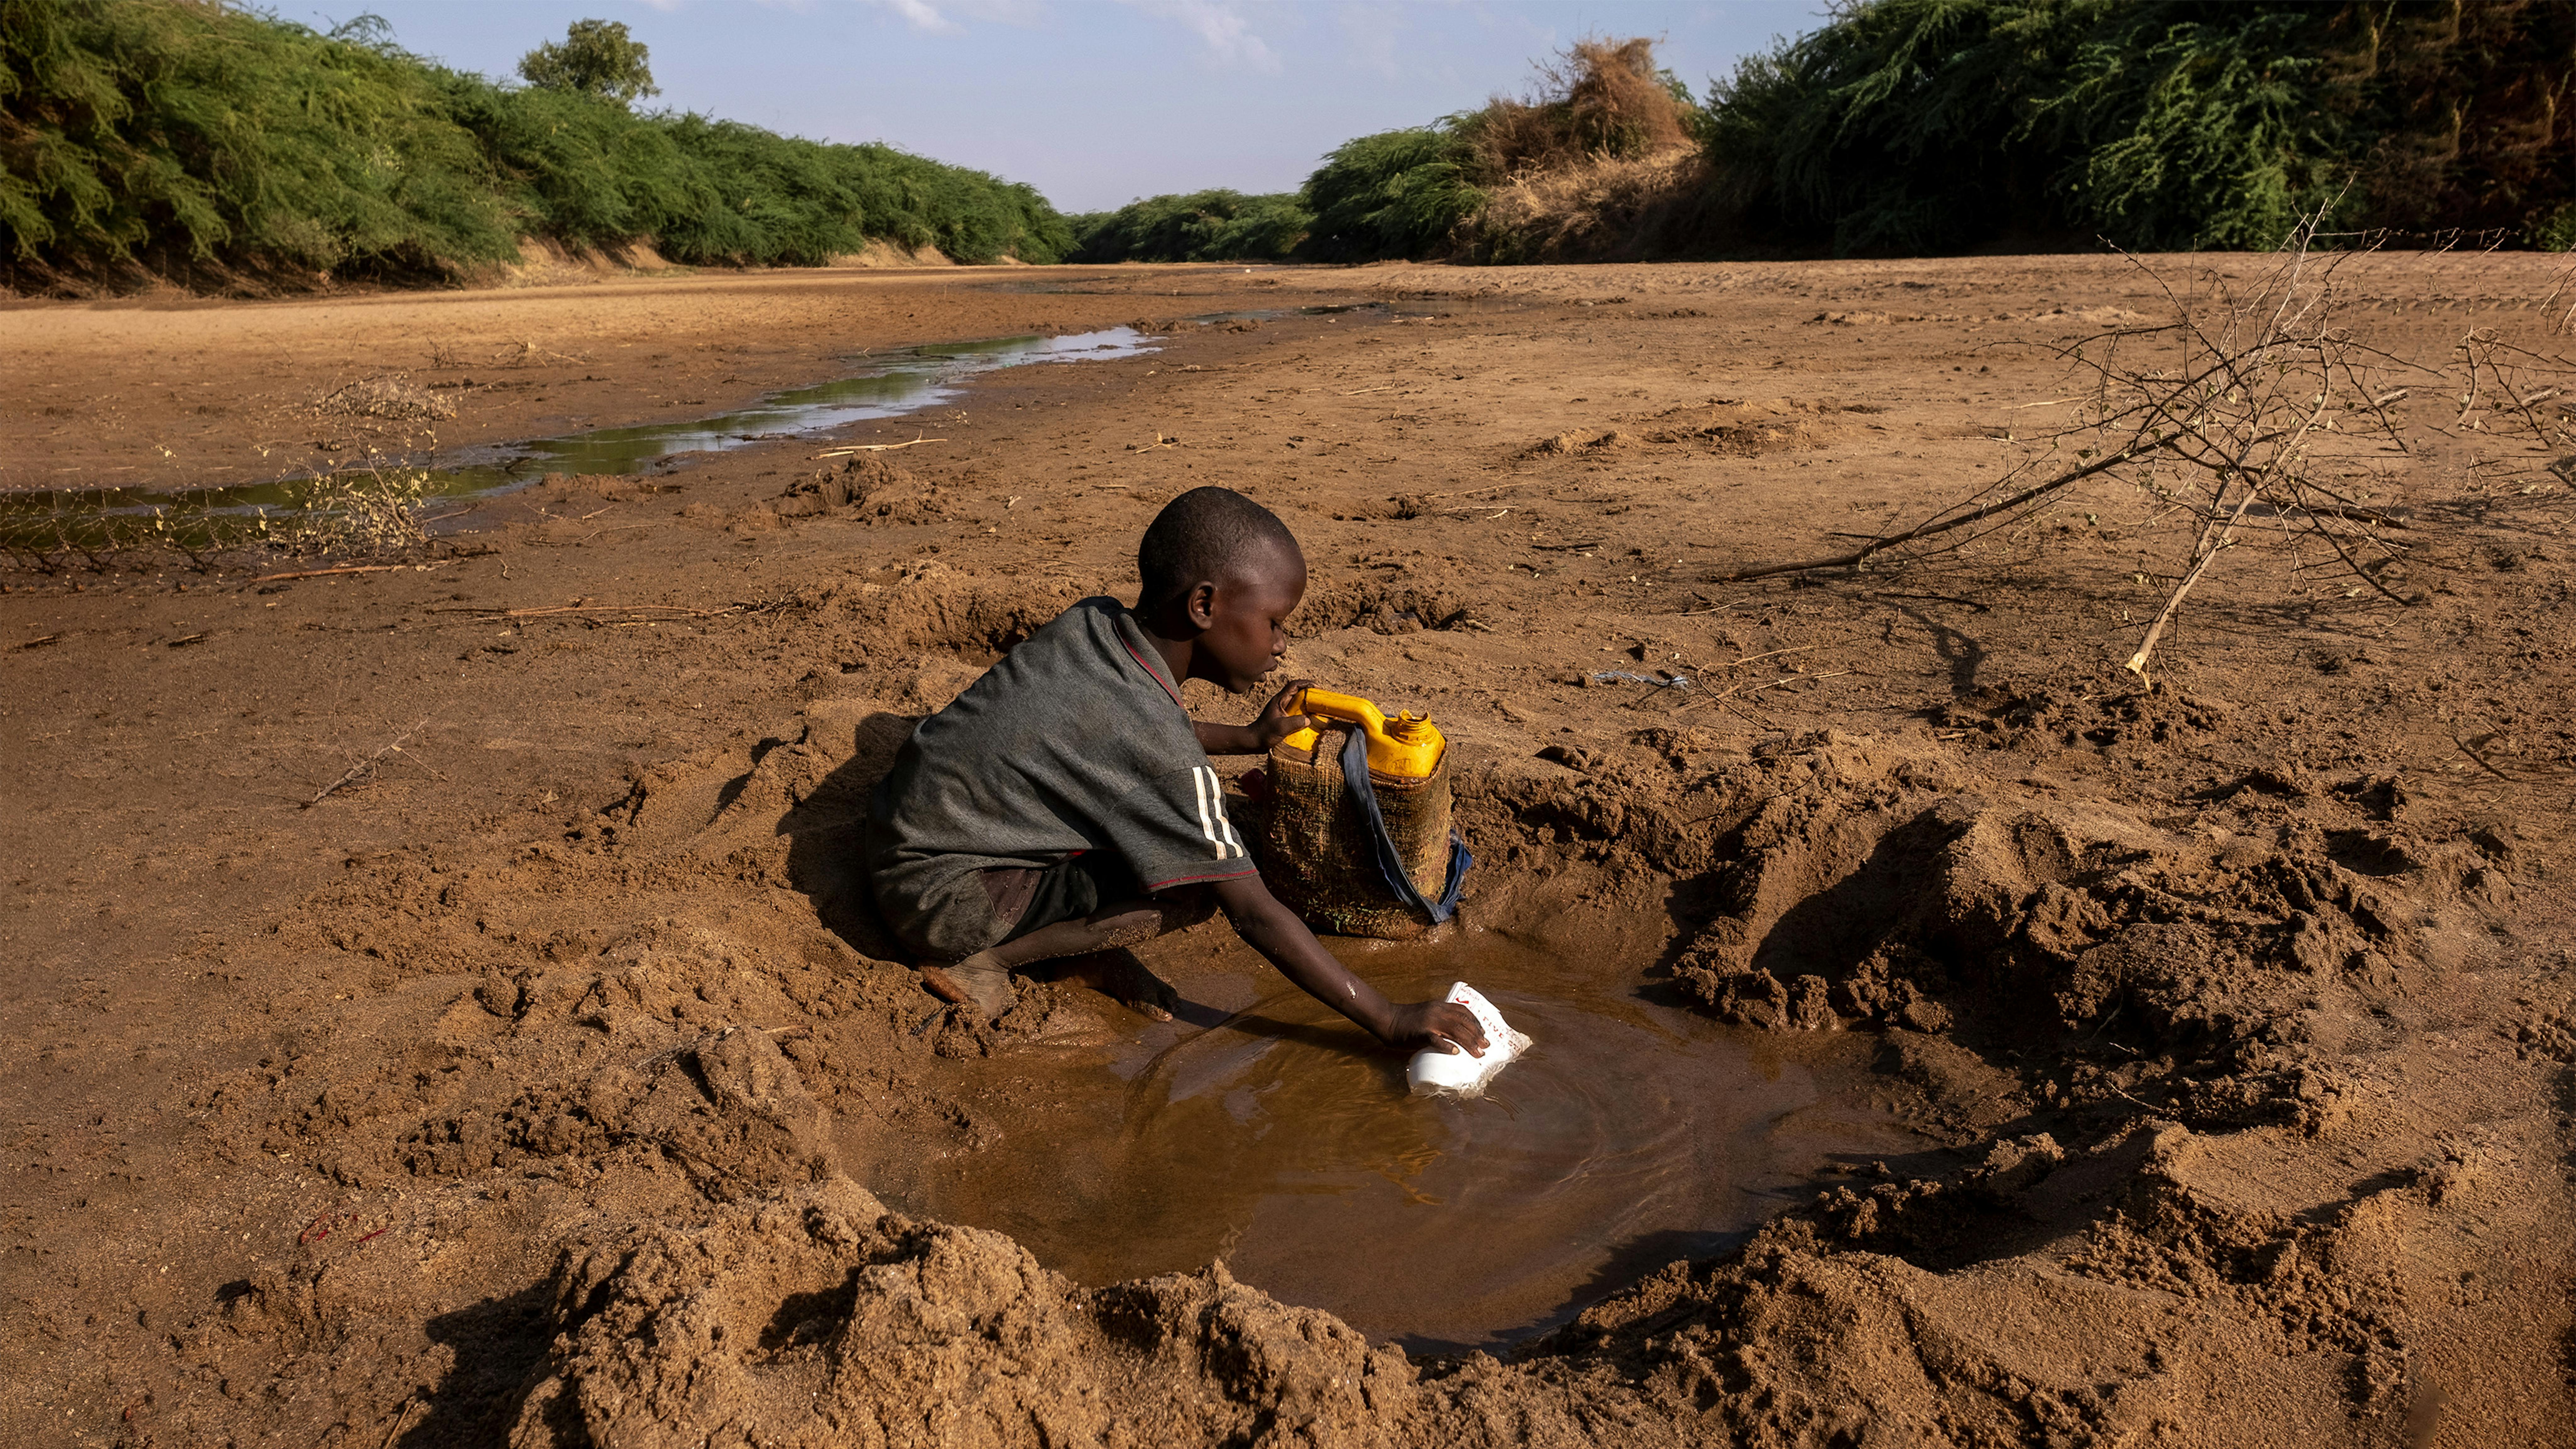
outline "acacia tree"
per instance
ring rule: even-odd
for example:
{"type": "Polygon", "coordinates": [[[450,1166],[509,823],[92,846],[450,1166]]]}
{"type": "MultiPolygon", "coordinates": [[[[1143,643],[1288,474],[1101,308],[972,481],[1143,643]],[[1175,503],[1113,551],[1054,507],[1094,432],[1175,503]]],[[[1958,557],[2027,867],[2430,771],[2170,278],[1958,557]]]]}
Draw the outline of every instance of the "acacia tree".
{"type": "Polygon", "coordinates": [[[577,91],[628,104],[639,97],[660,94],[648,66],[648,46],[633,39],[626,24],[595,19],[573,21],[563,42],[542,44],[523,57],[518,66],[519,74],[534,86],[577,91]]]}

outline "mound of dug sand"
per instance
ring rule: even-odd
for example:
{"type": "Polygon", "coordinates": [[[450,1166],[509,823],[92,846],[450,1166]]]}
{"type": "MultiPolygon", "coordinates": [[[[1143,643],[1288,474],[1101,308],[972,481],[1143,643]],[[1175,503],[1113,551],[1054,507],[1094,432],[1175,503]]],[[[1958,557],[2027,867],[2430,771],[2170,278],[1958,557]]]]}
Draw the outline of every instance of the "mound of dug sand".
{"type": "Polygon", "coordinates": [[[604,1445],[948,1446],[1030,1444],[1366,1443],[1407,1414],[1416,1396],[1413,1371],[1399,1352],[1376,1347],[1323,1312],[1287,1307],[1233,1281],[1221,1267],[1085,1291],[1043,1267],[1006,1236],[888,1215],[870,1194],[841,1179],[784,1197],[721,1209],[700,1225],[613,1229],[565,1247],[547,1292],[556,1343],[508,1441],[516,1449],[604,1445]]]}
{"type": "MultiPolygon", "coordinates": [[[[2366,778],[2317,791],[2266,770],[2225,789],[2226,826],[2187,838],[2100,806],[2077,808],[1970,777],[1957,768],[1829,732],[1777,751],[1758,807],[1730,833],[1714,883],[1721,908],[1675,957],[1676,984],[1722,1019],[1777,1029],[1885,1025],[1979,1041],[2058,1044],[2068,1062],[2043,1092],[2050,1106],[2134,1103],[2200,1127],[2316,1123],[2341,1110],[2349,1085],[2326,1064],[2378,1034],[2428,974],[2472,964],[2492,913],[2511,899],[2507,844],[2485,829],[2428,836],[2374,815],[2366,778]]],[[[2151,698],[2099,706],[2105,733],[2142,704],[2177,716],[2146,731],[2185,727],[2191,703],[2151,698]]]]}
{"type": "Polygon", "coordinates": [[[1633,428],[1570,431],[1543,438],[1523,449],[1524,458],[1587,455],[1621,451],[1639,444],[1661,446],[1685,445],[1730,457],[1747,458],[1775,452],[1814,449],[1830,434],[1822,419],[1830,413],[1877,410],[1798,400],[1740,401],[1713,399],[1706,404],[1682,407],[1627,419],[1633,428]]]}

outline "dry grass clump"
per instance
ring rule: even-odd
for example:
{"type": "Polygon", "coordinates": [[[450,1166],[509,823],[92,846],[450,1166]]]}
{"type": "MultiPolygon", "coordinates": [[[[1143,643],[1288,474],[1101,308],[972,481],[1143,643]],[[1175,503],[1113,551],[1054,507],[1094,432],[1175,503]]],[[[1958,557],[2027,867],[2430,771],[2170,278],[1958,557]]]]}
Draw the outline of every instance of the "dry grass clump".
{"type": "Polygon", "coordinates": [[[281,559],[323,559],[339,562],[414,558],[432,546],[426,504],[436,491],[434,476],[424,470],[371,465],[286,485],[284,501],[249,504],[222,490],[181,493],[145,507],[131,503],[132,494],[60,494],[18,501],[0,512],[0,570],[39,574],[156,572],[178,565],[204,573],[230,567],[256,568],[281,559]]]}
{"type": "Polygon", "coordinates": [[[1641,37],[1620,41],[1585,39],[1538,66],[1538,88],[1527,100],[1496,96],[1485,109],[1460,123],[1478,181],[1489,184],[1535,172],[1561,171],[1609,159],[1641,159],[1693,144],[1687,102],[1656,67],[1652,40],[1641,37]]]}
{"type": "Polygon", "coordinates": [[[1698,147],[1685,143],[1635,157],[1595,155],[1550,169],[1524,172],[1490,191],[1487,207],[1461,259],[1486,263],[1517,264],[1583,261],[1630,261],[1671,255],[1694,245],[1707,209],[1709,167],[1698,147]]]}
{"type": "Polygon", "coordinates": [[[424,422],[445,420],[456,416],[457,408],[453,401],[396,373],[367,378],[346,384],[320,397],[315,404],[321,412],[391,421],[424,422]]]}
{"type": "MultiPolygon", "coordinates": [[[[1679,79],[1655,66],[1651,39],[1581,41],[1538,67],[1538,82],[1527,98],[1496,97],[1480,110],[1448,117],[1437,124],[1359,137],[1335,150],[1309,178],[1301,196],[1313,219],[1297,255],[1318,261],[1361,261],[1393,256],[1495,261],[1533,260],[1511,238],[1530,231],[1562,253],[1574,235],[1593,237],[1617,226],[1615,208],[1596,207],[1557,225],[1536,190],[1520,198],[1517,229],[1487,244],[1485,220],[1495,190],[1564,173],[1594,177],[1644,215],[1646,183],[1696,174],[1651,163],[1689,151],[1696,111],[1679,79]],[[1648,170],[1629,172],[1611,163],[1649,162],[1648,170]]],[[[1600,239],[1631,254],[1637,247],[1621,234],[1600,239]]],[[[1546,195],[1583,194],[1578,180],[1570,188],[1551,186],[1546,195]]],[[[1676,194],[1669,205],[1695,205],[1695,196],[1676,194]]],[[[1588,252],[1549,259],[1593,259],[1588,252]]]]}

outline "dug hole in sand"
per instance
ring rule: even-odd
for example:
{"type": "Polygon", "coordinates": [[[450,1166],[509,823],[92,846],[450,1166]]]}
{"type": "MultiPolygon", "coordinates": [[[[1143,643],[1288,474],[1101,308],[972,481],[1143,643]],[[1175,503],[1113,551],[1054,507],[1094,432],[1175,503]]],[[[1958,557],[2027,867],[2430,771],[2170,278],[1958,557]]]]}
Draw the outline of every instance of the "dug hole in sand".
{"type": "MultiPolygon", "coordinates": [[[[1828,731],[1745,756],[1672,742],[1676,768],[1580,770],[1458,746],[1458,813],[1488,870],[1472,909],[1485,933],[1382,951],[1366,967],[1389,985],[1479,975],[1588,1081],[1556,1094],[1546,1049],[1511,1069],[1486,1104],[1420,1104],[1400,1094],[1400,1064],[1260,982],[1219,925],[1165,941],[1146,956],[1203,1014],[1127,1038],[1088,991],[1037,986],[995,1027],[934,1007],[873,935],[845,841],[871,782],[928,698],[973,676],[973,656],[930,652],[907,697],[817,700],[792,733],[648,773],[607,823],[614,860],[569,852],[445,887],[472,914],[584,911],[604,948],[478,987],[441,1028],[526,1084],[504,1112],[437,1121],[395,1150],[416,1164],[557,1163],[566,1175],[681,1172],[720,1206],[573,1233],[535,1310],[552,1331],[513,1443],[1267,1441],[1448,1441],[1506,1383],[1519,1436],[1565,1434],[1681,1396],[1749,1439],[1803,1442],[1863,1424],[2015,1437],[2036,1421],[2113,1439],[2191,1420],[2195,1438],[2273,1423],[2282,1402],[2402,1407],[2410,1365],[2385,1322],[2414,1237],[2480,1180],[2484,1149],[2316,1212],[2283,1212],[2267,1142],[2328,1129],[2392,1089],[2350,1065],[2352,1040],[2385,1030],[2410,975],[2466,967],[2503,879],[2492,845],[2419,841],[2340,794],[2242,793],[2243,814],[2281,826],[2287,848],[2212,843],[1976,775],[1951,754],[1828,731]],[[921,1071],[992,1059],[948,1097],[949,1153],[895,1146],[921,1071]],[[674,911],[613,925],[581,882],[605,870],[674,911]],[[2050,1105],[2075,1109],[2080,1139],[2016,1129],[2050,1105]],[[1514,1099],[1555,1102],[1552,1130],[1515,1136],[1514,1099]],[[1622,943],[1605,922],[1661,916],[1686,925],[1622,943]],[[1506,1364],[1470,1350],[1555,1322],[1506,1364]],[[2038,1079],[1998,1066],[2045,1043],[2038,1079]]],[[[817,599],[807,626],[901,650],[909,637],[1004,641],[1058,601],[933,577],[902,589],[817,599]]],[[[362,1270],[318,1266],[253,1286],[227,1313],[310,1333],[362,1270]]],[[[361,1183],[401,1169],[353,1155],[338,1170],[361,1183]]],[[[1660,1413],[1623,1438],[1692,1438],[1660,1413]]],[[[397,871],[385,907],[433,884],[397,871]]],[[[406,952],[435,951],[442,911],[406,952]]]]}

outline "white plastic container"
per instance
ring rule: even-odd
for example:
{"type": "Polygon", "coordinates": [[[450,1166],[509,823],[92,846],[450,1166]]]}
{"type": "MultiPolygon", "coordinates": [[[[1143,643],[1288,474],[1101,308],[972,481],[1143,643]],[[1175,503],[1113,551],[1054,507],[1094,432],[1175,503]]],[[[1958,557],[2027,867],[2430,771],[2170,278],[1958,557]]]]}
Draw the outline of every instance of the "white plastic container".
{"type": "Polygon", "coordinates": [[[1481,1095],[1496,1074],[1533,1043],[1529,1036],[1511,1029],[1491,1002],[1463,981],[1453,984],[1445,1000],[1467,1007],[1475,1015],[1488,1040],[1482,1057],[1436,1047],[1422,1049],[1409,1062],[1406,1074],[1411,1093],[1418,1095],[1439,1093],[1471,1097],[1481,1095]]]}

